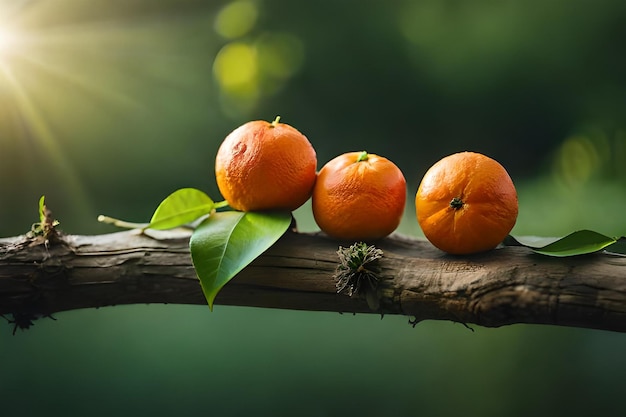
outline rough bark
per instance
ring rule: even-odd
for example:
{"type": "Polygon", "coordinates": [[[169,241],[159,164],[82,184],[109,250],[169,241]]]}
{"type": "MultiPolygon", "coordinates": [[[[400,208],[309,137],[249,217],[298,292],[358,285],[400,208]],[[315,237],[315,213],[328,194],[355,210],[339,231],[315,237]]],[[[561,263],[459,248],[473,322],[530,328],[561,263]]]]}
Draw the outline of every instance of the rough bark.
{"type": "MultiPolygon", "coordinates": [[[[626,259],[599,254],[566,258],[553,258],[537,255],[522,247],[508,247],[475,256],[453,257],[440,252],[425,241],[395,236],[380,241],[377,246],[385,252],[379,263],[381,279],[374,297],[350,296],[337,293],[333,274],[338,263],[337,250],[341,243],[320,235],[289,232],[272,247],[227,284],[217,297],[216,304],[319,311],[397,314],[413,317],[415,322],[428,319],[445,320],[495,327],[516,323],[532,323],[591,328],[626,332],[626,259]]],[[[44,245],[42,238],[17,237],[0,239],[0,314],[20,317],[24,320],[67,310],[138,303],[206,304],[192,265],[188,247],[189,231],[177,231],[141,234],[135,230],[94,236],[61,236],[44,245]]]]}

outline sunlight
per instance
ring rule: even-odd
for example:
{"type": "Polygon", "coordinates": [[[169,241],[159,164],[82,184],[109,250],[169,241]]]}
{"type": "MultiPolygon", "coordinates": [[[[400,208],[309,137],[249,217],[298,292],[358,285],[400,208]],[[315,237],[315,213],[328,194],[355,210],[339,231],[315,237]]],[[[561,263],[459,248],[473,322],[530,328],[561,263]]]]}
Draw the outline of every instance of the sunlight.
{"type": "Polygon", "coordinates": [[[64,156],[51,129],[40,112],[15,77],[9,68],[0,63],[0,71],[10,85],[13,95],[14,102],[21,117],[25,121],[45,153],[54,162],[55,168],[59,170],[59,174],[72,195],[78,197],[76,201],[84,203],[84,194],[83,187],[71,165],[64,156]]]}
{"type": "MultiPolygon", "coordinates": [[[[29,187],[40,189],[48,178],[54,178],[62,187],[62,194],[72,198],[79,212],[86,213],[92,211],[81,177],[63,147],[58,133],[51,127],[50,112],[47,103],[51,94],[45,81],[54,72],[54,68],[42,63],[42,48],[37,48],[47,40],[44,33],[23,30],[18,24],[29,18],[27,11],[31,12],[37,8],[24,8],[18,7],[12,10],[12,25],[0,25],[0,111],[11,116],[4,118],[0,124],[0,141],[14,150],[3,155],[17,161],[25,169],[19,189],[26,191],[29,187]],[[33,160],[33,155],[41,155],[43,159],[33,160]]],[[[62,70],[57,76],[62,79],[65,75],[62,70]]],[[[10,161],[2,160],[5,165],[10,161]]]]}
{"type": "Polygon", "coordinates": [[[10,52],[16,43],[17,39],[17,35],[11,31],[5,28],[0,27],[0,57],[9,52],[10,52]]]}
{"type": "Polygon", "coordinates": [[[92,195],[87,181],[111,175],[110,182],[125,180],[129,172],[136,170],[136,165],[128,162],[146,155],[146,149],[152,149],[155,139],[166,141],[171,139],[161,125],[173,126],[176,117],[188,118],[181,98],[193,97],[192,105],[200,101],[198,91],[211,89],[211,75],[206,73],[213,51],[198,34],[213,34],[213,29],[203,14],[182,13],[174,18],[164,14],[140,13],[132,6],[116,7],[106,2],[84,2],[77,0],[0,0],[0,149],[0,177],[16,176],[20,183],[6,181],[0,185],[0,196],[55,192],[83,217],[89,216],[91,200],[99,198],[92,195]],[[111,158],[119,162],[118,169],[111,169],[111,158]]]}

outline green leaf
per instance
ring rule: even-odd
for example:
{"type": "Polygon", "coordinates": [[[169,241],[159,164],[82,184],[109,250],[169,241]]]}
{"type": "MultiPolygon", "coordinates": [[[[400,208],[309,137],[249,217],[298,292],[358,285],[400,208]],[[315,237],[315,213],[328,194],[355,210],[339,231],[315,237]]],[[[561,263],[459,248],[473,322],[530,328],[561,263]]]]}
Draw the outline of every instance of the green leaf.
{"type": "Polygon", "coordinates": [[[46,221],[45,206],[45,195],[42,195],[39,200],[39,209],[40,223],[42,224],[46,221]]]}
{"type": "Polygon", "coordinates": [[[147,227],[154,229],[161,230],[174,228],[191,222],[202,216],[210,213],[215,206],[214,201],[206,194],[199,190],[191,188],[184,188],[176,191],[171,194],[162,201],[155,211],[147,227]]]}
{"type": "Polygon", "coordinates": [[[227,283],[239,272],[270,247],[286,232],[291,222],[291,212],[248,212],[226,211],[215,213],[203,221],[194,231],[190,240],[190,247],[193,264],[201,284],[206,299],[211,310],[216,296],[223,286],[227,283]]]}
{"type": "Polygon", "coordinates": [[[612,238],[591,230],[580,230],[561,238],[514,237],[515,241],[521,245],[529,248],[535,252],[540,254],[557,257],[563,257],[587,254],[599,251],[612,244],[616,243],[616,239],[612,238]]]}

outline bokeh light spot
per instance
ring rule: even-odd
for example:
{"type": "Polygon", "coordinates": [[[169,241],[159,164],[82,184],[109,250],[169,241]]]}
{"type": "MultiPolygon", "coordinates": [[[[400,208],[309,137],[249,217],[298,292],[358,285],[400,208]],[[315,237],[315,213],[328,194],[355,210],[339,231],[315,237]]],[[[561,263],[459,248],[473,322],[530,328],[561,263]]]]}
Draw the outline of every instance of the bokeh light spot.
{"type": "Polygon", "coordinates": [[[601,163],[601,157],[594,143],[586,136],[572,136],[564,141],[559,150],[555,162],[555,174],[559,180],[568,185],[584,184],[590,180],[597,172],[601,163]]]}
{"type": "Polygon", "coordinates": [[[216,78],[223,90],[230,91],[239,91],[254,88],[256,82],[258,71],[256,52],[254,48],[247,44],[240,42],[232,42],[224,46],[218,53],[214,62],[214,73],[216,78]]]}
{"type": "Polygon", "coordinates": [[[232,2],[223,7],[217,15],[215,21],[215,29],[218,34],[227,39],[233,39],[241,37],[245,35],[252,30],[257,20],[258,14],[258,9],[256,3],[249,1],[242,0],[232,2]]]}

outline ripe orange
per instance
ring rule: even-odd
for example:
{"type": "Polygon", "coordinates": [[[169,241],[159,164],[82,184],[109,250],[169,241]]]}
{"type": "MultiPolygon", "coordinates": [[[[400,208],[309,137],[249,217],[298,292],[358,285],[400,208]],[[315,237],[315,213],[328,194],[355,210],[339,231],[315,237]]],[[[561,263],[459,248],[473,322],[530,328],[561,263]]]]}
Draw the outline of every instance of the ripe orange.
{"type": "Polygon", "coordinates": [[[467,254],[481,252],[495,248],[509,233],[515,224],[518,212],[518,203],[516,190],[509,175],[503,166],[496,161],[482,154],[470,152],[462,152],[445,157],[433,165],[425,174],[418,189],[415,200],[417,219],[426,237],[433,245],[446,252],[453,254],[467,254]]]}
{"type": "Polygon", "coordinates": [[[309,199],[316,179],[317,160],[315,151],[308,139],[296,129],[279,121],[278,116],[273,123],[259,120],[248,122],[237,128],[226,137],[217,152],[215,167],[216,181],[221,194],[233,209],[244,211],[256,211],[277,209],[294,210],[309,199]]]}
{"type": "Polygon", "coordinates": [[[394,163],[383,157],[365,152],[350,152],[338,156],[330,161],[319,171],[312,197],[312,209],[315,221],[322,231],[335,238],[347,240],[375,240],[387,236],[397,228],[403,215],[406,198],[406,181],[401,171],[394,163]]]}

